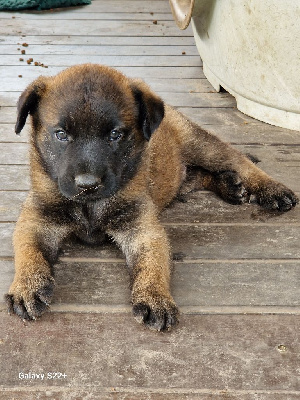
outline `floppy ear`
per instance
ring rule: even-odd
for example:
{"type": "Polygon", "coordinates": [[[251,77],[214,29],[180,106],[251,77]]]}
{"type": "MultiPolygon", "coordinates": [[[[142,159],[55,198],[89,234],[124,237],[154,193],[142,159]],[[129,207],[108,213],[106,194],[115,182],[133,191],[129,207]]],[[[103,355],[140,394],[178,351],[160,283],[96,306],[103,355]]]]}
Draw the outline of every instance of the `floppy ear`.
{"type": "Polygon", "coordinates": [[[143,132],[145,138],[149,140],[153,132],[157,129],[161,122],[164,116],[164,104],[161,98],[153,92],[151,90],[143,81],[137,80],[133,80],[131,86],[133,93],[138,109],[138,123],[143,132]]]}
{"type": "Polygon", "coordinates": [[[47,78],[40,77],[28,86],[23,92],[19,98],[17,108],[18,115],[17,116],[17,121],[15,126],[15,130],[16,134],[20,134],[20,133],[24,126],[27,118],[28,114],[33,114],[37,107],[40,99],[42,95],[46,88],[45,79],[47,78]]]}

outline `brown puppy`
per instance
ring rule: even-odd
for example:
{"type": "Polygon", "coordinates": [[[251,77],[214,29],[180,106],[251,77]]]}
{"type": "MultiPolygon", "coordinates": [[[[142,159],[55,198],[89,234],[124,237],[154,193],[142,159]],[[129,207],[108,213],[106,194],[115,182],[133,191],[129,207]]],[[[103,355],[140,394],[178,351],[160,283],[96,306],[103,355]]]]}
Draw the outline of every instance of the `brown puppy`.
{"type": "Polygon", "coordinates": [[[168,329],[178,321],[178,311],[170,292],[170,251],[168,239],[156,215],[176,196],[184,180],[187,166],[197,166],[204,187],[213,190],[226,200],[233,203],[243,203],[251,193],[255,195],[259,204],[267,208],[288,211],[299,201],[293,192],[270,177],[239,152],[188,120],[184,116],[167,105],[142,82],[129,79],[116,70],[98,65],[83,65],[70,68],[51,78],[41,77],[35,81],[24,91],[19,100],[16,133],[20,133],[30,113],[32,118],[31,147],[30,158],[32,186],[17,224],[14,236],[16,274],[6,298],[10,311],[25,319],[34,319],[42,314],[50,303],[54,287],[52,269],[64,240],[73,235],[92,243],[101,241],[105,233],[109,234],[123,250],[132,275],[132,295],[133,313],[137,320],[152,328],[159,330],[168,329]]]}

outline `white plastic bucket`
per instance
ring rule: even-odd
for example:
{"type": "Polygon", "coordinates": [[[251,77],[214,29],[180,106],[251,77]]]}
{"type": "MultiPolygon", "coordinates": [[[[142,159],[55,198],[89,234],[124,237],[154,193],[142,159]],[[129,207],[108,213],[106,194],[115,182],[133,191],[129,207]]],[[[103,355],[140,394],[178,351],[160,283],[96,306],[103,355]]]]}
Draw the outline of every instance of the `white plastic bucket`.
{"type": "Polygon", "coordinates": [[[238,109],[248,115],[265,122],[288,129],[300,130],[300,0],[193,0],[170,0],[175,20],[181,29],[186,29],[191,19],[196,44],[203,63],[204,74],[218,92],[221,85],[236,98],[238,109]]]}

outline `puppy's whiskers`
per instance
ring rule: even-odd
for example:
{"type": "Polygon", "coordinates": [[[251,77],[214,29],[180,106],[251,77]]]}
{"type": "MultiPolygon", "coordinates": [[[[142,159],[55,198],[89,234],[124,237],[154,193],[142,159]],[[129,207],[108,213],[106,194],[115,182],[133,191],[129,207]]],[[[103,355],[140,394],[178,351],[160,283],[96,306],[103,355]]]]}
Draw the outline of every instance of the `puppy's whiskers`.
{"type": "MultiPolygon", "coordinates": [[[[85,192],[89,190],[91,190],[91,188],[85,188],[75,195],[70,198],[73,199],[79,196],[85,192]]],[[[94,192],[99,188],[104,186],[102,185],[97,185],[96,187],[92,188],[92,191],[94,192]]]]}

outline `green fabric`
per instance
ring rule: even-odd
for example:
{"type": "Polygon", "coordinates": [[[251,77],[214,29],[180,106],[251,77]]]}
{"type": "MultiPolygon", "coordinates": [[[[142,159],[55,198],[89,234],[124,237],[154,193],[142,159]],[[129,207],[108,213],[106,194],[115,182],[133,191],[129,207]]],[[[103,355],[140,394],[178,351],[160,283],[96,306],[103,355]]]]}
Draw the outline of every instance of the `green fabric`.
{"type": "Polygon", "coordinates": [[[15,0],[0,0],[0,10],[17,10],[28,9],[32,8],[37,7],[38,3],[38,1],[34,0],[19,0],[21,1],[15,0]]]}
{"type": "Polygon", "coordinates": [[[39,5],[38,9],[40,10],[53,8],[66,7],[80,5],[86,4],[90,4],[91,2],[91,0],[41,0],[43,1],[38,1],[38,5],[39,5]]]}
{"type": "Polygon", "coordinates": [[[0,10],[6,10],[15,11],[27,9],[32,9],[34,8],[40,10],[55,8],[64,7],[74,6],[86,4],[90,4],[92,0],[0,0],[0,10]]]}

